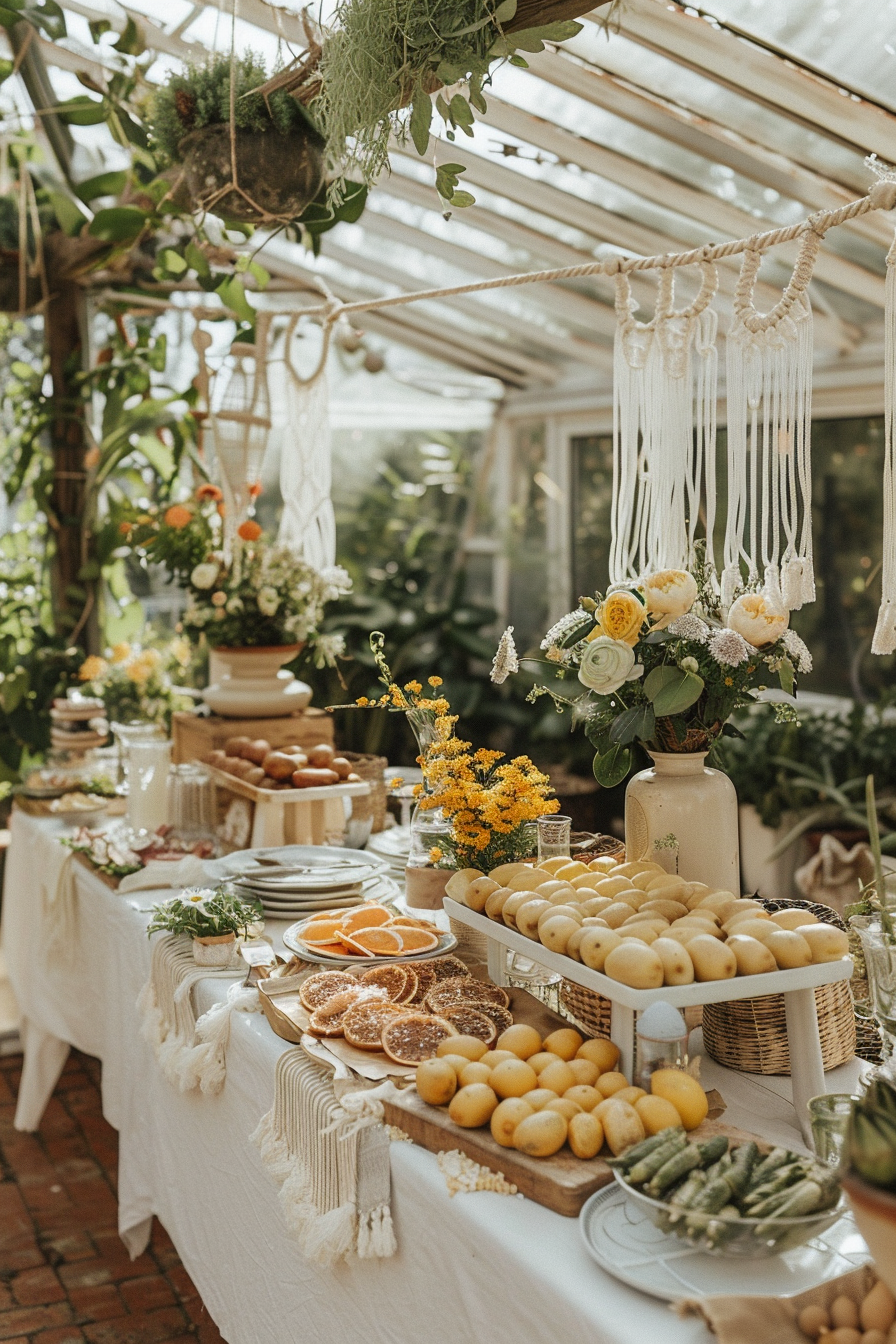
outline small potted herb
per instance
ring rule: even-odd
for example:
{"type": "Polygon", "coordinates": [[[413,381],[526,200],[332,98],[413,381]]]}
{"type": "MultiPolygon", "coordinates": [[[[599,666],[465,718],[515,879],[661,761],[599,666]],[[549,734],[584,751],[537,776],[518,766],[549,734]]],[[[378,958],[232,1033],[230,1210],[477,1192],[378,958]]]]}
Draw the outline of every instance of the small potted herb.
{"type": "Polygon", "coordinates": [[[315,198],[323,185],[325,143],[299,102],[283,89],[262,93],[257,91],[268,79],[263,61],[251,51],[234,59],[232,81],[230,56],[217,54],[206,63],[173,73],[151,99],[147,116],[155,146],[173,164],[183,164],[185,185],[195,210],[209,211],[228,220],[254,224],[295,221],[315,198]]]}
{"type": "Polygon", "coordinates": [[[233,953],[237,935],[246,938],[264,926],[260,904],[242,899],[222,887],[215,890],[198,888],[185,890],[152,908],[153,918],[147,929],[148,935],[161,931],[176,935],[186,935],[191,938],[194,960],[200,965],[223,967],[229,964],[233,953]]]}

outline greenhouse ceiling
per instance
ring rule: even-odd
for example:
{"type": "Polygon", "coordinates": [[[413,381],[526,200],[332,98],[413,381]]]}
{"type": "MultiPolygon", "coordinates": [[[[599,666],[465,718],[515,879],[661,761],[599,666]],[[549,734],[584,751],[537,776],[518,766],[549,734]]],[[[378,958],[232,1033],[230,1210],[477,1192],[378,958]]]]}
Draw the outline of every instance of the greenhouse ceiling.
{"type": "MultiPolygon", "coordinates": [[[[473,135],[461,145],[433,140],[426,161],[399,143],[358,224],[341,224],[324,238],[320,257],[276,237],[263,254],[277,285],[303,292],[317,276],[341,299],[357,299],[571,264],[616,254],[649,255],[739,237],[842,204],[866,192],[873,178],[864,161],[870,153],[890,163],[896,156],[896,2],[864,0],[860,24],[843,0],[709,0],[698,9],[656,0],[625,0],[609,33],[595,11],[575,38],[530,58],[529,69],[499,68],[473,135]],[[464,182],[476,204],[446,216],[432,183],[432,162],[449,159],[466,166],[464,182]]],[[[358,327],[514,389],[587,384],[603,391],[610,387],[614,327],[612,280],[592,277],[434,301],[358,316],[358,327]]],[[[120,32],[130,16],[157,57],[148,78],[160,81],[177,63],[230,47],[234,1],[237,45],[285,61],[305,45],[298,9],[255,0],[223,0],[222,4],[143,0],[127,6],[108,0],[63,0],[69,36],[35,43],[51,87],[29,89],[46,107],[80,92],[79,70],[101,79],[116,53],[91,39],[88,23],[105,18],[120,32]]],[[[826,235],[812,282],[817,379],[836,367],[880,364],[886,253],[894,232],[889,216],[870,214],[826,235]]],[[[100,126],[58,129],[54,143],[75,181],[116,165],[118,149],[100,126]]],[[[764,267],[756,298],[765,308],[775,302],[795,256],[795,244],[779,248],[764,267]]],[[[723,323],[737,277],[738,257],[719,266],[723,323]]],[[[3,87],[24,116],[32,114],[21,75],[3,87]]],[[[653,282],[642,278],[633,287],[644,311],[653,308],[653,282]]]]}

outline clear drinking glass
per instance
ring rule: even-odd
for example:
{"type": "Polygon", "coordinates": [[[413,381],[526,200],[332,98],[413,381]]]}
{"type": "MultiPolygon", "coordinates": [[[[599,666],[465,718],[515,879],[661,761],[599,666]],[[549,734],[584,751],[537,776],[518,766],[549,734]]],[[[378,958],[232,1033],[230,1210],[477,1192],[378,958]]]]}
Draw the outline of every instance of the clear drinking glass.
{"type": "Polygon", "coordinates": [[[202,840],[213,839],[215,834],[215,790],[210,774],[196,762],[171,766],[167,780],[167,808],[168,820],[179,837],[192,843],[202,840]]]}
{"type": "Polygon", "coordinates": [[[882,1039],[882,1054],[884,1061],[896,1056],[896,947],[888,939],[883,930],[879,916],[860,916],[850,919],[850,928],[856,931],[860,939],[866,966],[872,1007],[882,1039]]]}
{"type": "Polygon", "coordinates": [[[827,1094],[811,1098],[808,1103],[813,1140],[816,1156],[819,1161],[839,1170],[842,1165],[850,1113],[856,1097],[846,1094],[827,1094]]]}
{"type": "Polygon", "coordinates": [[[570,857],[570,847],[571,817],[554,814],[540,817],[536,821],[537,833],[537,853],[539,862],[554,857],[570,857]]]}

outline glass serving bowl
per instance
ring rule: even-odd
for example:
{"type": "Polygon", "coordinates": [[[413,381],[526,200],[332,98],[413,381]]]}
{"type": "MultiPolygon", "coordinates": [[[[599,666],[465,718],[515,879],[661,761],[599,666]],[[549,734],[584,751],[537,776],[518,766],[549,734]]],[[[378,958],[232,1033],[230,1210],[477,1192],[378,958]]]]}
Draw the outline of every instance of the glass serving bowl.
{"type": "Polygon", "coordinates": [[[717,1214],[674,1209],[670,1204],[650,1197],[626,1183],[617,1171],[614,1176],[630,1204],[662,1231],[679,1237],[697,1249],[711,1255],[758,1259],[767,1258],[795,1249],[827,1230],[847,1211],[842,1195],[831,1208],[804,1216],[792,1218],[773,1218],[721,1217],[717,1214]]]}

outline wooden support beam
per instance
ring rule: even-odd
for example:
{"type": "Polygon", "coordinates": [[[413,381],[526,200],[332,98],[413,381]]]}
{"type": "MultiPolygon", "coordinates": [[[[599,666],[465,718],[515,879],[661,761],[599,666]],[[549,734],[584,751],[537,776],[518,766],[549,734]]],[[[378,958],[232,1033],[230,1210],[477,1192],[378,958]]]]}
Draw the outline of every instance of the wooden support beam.
{"type": "Polygon", "coordinates": [[[745,41],[720,24],[709,22],[669,0],[627,0],[619,25],[624,36],[806,126],[865,152],[875,152],[888,162],[893,156],[895,117],[874,103],[842,93],[837,84],[767,50],[753,40],[745,41]]]}
{"type": "MultiPolygon", "coordinates": [[[[615,183],[649,202],[661,202],[671,213],[668,228],[672,234],[684,242],[688,242],[688,233],[677,224],[676,215],[700,222],[730,238],[743,237],[775,225],[777,221],[755,216],[712,194],[693,188],[633,158],[577,135],[543,118],[491,96],[482,119],[488,125],[556,155],[561,160],[615,183]]],[[[884,309],[884,278],[840,256],[823,244],[816,261],[815,276],[835,288],[884,309]]],[[[783,245],[778,251],[792,263],[796,260],[798,244],[783,245]]]]}

